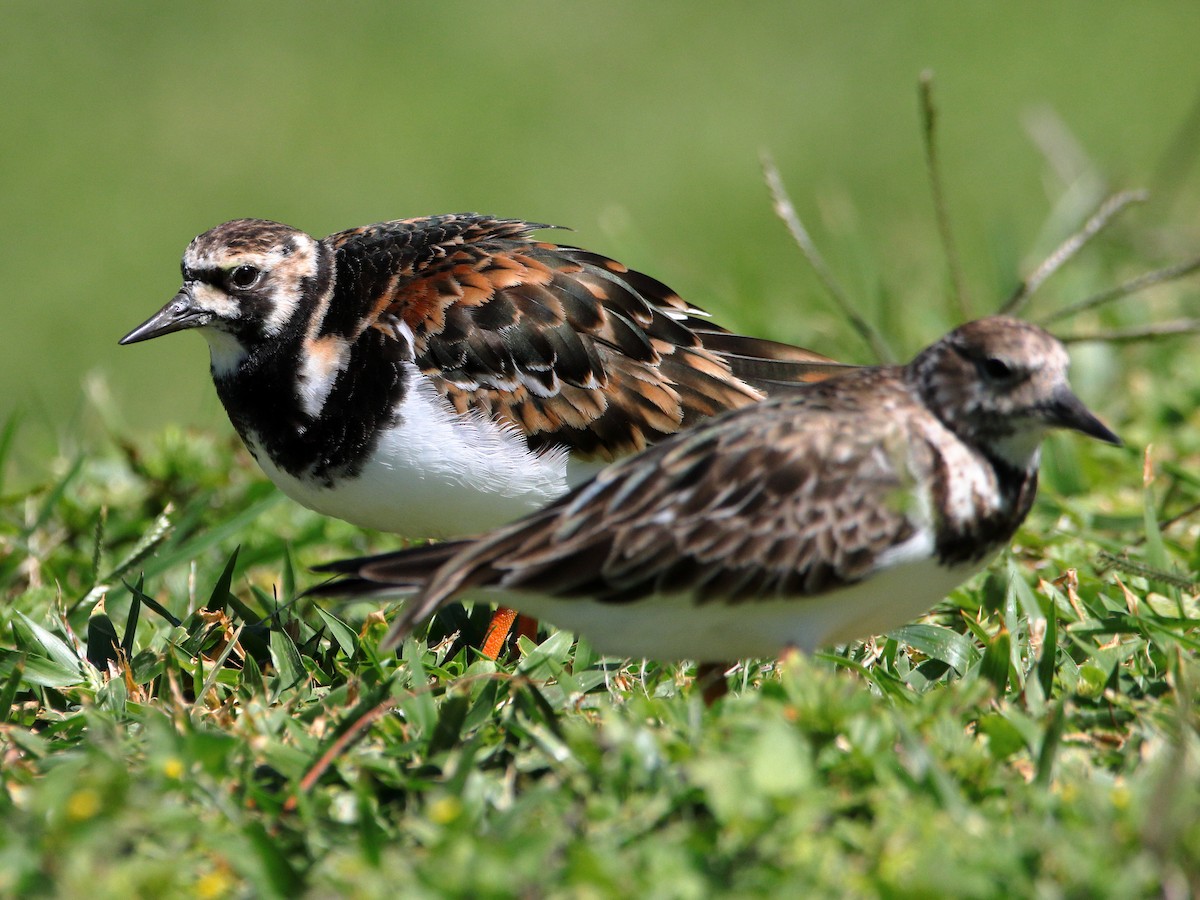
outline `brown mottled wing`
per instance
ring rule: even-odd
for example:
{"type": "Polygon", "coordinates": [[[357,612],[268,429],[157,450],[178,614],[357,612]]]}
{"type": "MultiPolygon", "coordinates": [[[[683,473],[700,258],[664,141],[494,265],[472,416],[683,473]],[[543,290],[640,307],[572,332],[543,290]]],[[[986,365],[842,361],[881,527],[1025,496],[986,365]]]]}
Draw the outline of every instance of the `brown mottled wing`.
{"type": "MultiPolygon", "coordinates": [[[[868,407],[890,370],[869,370],[839,381],[842,389],[834,399],[824,384],[725,415],[603,470],[595,479],[545,509],[473,543],[467,542],[435,572],[425,568],[428,584],[405,608],[393,631],[398,637],[465,588],[490,586],[562,597],[588,597],[613,603],[634,602],[658,593],[694,591],[699,602],[747,602],[775,595],[812,596],[868,576],[879,553],[912,537],[919,521],[905,499],[910,485],[908,395],[899,387],[882,392],[898,415],[872,415],[868,407]],[[873,381],[876,388],[857,390],[873,381]]],[[[412,580],[412,567],[404,552],[339,567],[368,583],[387,583],[400,573],[412,580]]]]}
{"type": "Polygon", "coordinates": [[[534,447],[565,446],[581,455],[610,459],[625,455],[716,413],[759,400],[775,386],[824,378],[843,367],[807,350],[730,334],[710,323],[663,284],[607,258],[575,248],[531,240],[529,233],[544,226],[466,214],[385,223],[330,236],[338,257],[338,294],[349,291],[368,299],[357,303],[339,296],[333,305],[357,306],[368,325],[402,340],[411,334],[413,359],[461,413],[474,410],[516,425],[534,447]]]}

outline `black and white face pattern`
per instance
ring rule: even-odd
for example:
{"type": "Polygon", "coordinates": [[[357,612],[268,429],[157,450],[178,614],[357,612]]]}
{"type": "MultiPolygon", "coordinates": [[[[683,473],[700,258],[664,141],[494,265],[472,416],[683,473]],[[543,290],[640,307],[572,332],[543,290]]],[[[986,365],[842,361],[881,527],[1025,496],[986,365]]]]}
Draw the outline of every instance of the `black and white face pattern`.
{"type": "Polygon", "coordinates": [[[1067,378],[1069,361],[1065,348],[1057,339],[1037,326],[1009,318],[995,317],[968,323],[923,351],[907,368],[907,376],[929,409],[960,437],[1017,470],[1036,468],[1038,448],[1047,431],[1056,428],[1068,428],[1105,441],[1116,442],[1116,437],[1087,410],[1071,390],[1067,378]]]}
{"type": "Polygon", "coordinates": [[[161,311],[121,340],[124,345],[183,330],[197,328],[209,342],[214,376],[219,378],[235,372],[245,359],[266,344],[278,343],[288,329],[301,331],[312,319],[313,306],[328,294],[331,267],[321,244],[306,233],[278,223],[252,218],[229,221],[196,237],[185,251],[181,265],[183,283],[178,293],[161,311]]]}
{"type": "Polygon", "coordinates": [[[230,221],[195,238],[184,253],[182,264],[183,285],[177,298],[186,306],[210,344],[215,375],[235,369],[243,358],[261,344],[277,340],[288,326],[308,322],[311,303],[322,293],[329,276],[321,271],[328,268],[320,243],[305,233],[282,224],[251,219],[230,221]]]}

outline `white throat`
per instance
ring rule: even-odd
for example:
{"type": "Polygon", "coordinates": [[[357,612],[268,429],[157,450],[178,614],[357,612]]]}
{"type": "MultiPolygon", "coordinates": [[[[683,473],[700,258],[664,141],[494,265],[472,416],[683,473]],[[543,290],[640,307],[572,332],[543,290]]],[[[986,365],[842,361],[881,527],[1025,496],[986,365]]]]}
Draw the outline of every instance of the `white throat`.
{"type": "Polygon", "coordinates": [[[1039,466],[1041,445],[1045,435],[1045,429],[1033,427],[1019,428],[1011,434],[992,443],[991,448],[994,455],[1018,470],[1028,472],[1034,471],[1039,466]]]}
{"type": "Polygon", "coordinates": [[[199,330],[209,344],[212,374],[216,377],[227,376],[236,371],[248,353],[239,340],[232,335],[225,331],[210,325],[202,327],[199,330]]]}

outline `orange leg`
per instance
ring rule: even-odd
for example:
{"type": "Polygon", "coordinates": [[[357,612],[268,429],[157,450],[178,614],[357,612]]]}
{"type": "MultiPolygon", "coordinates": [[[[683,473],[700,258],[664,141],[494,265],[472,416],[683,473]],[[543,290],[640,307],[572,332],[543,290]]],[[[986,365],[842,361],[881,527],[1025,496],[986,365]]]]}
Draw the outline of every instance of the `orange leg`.
{"type": "Polygon", "coordinates": [[[496,660],[503,649],[509,633],[514,630],[518,637],[527,637],[532,640],[536,638],[537,620],[531,617],[520,614],[510,608],[498,607],[490,622],[481,651],[486,658],[496,660]]]}

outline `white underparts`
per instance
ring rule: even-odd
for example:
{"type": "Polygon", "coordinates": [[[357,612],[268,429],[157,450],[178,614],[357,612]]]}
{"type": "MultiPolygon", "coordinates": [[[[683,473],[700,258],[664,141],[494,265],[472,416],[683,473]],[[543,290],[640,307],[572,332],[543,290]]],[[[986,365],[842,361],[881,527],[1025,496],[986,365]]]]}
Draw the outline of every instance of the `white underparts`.
{"type": "Polygon", "coordinates": [[[882,633],[914,620],[983,567],[983,562],[944,567],[926,556],[893,562],[862,582],[815,597],[789,596],[732,603],[717,600],[698,607],[689,595],[658,595],[628,603],[604,603],[582,598],[559,599],[504,590],[476,592],[468,598],[500,603],[586,637],[600,653],[665,660],[695,659],[704,661],[773,657],[792,647],[805,652],[882,633]]]}
{"type": "Polygon", "coordinates": [[[251,434],[248,443],[269,478],[289,496],[309,508],[359,525],[415,538],[462,536],[493,528],[541,507],[593,473],[597,467],[570,462],[565,450],[532,454],[520,432],[479,415],[460,416],[416,368],[406,363],[408,389],[398,412],[398,423],[380,436],[374,451],[355,476],[341,478],[329,487],[313,479],[295,477],[277,467],[251,434]]]}

